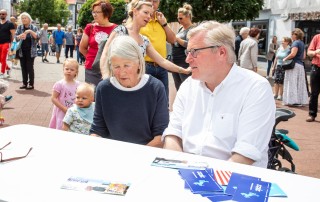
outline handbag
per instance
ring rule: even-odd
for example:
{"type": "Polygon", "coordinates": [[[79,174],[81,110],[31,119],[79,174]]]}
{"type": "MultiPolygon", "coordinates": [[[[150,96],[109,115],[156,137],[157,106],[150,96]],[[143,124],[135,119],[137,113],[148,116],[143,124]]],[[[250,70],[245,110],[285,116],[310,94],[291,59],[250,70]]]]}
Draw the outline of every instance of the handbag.
{"type": "Polygon", "coordinates": [[[15,59],[19,59],[19,55],[18,50],[21,48],[22,40],[17,41],[14,39],[11,44],[10,50],[9,53],[9,58],[10,60],[15,59]]]}
{"type": "MultiPolygon", "coordinates": [[[[92,71],[97,72],[95,73],[100,73],[100,59],[106,43],[107,43],[107,40],[102,40],[98,46],[98,51],[95,58],[93,63],[92,66],[92,71]]],[[[124,25],[123,27],[125,28],[123,28],[125,32],[126,35],[128,35],[128,31],[126,27],[124,25]]],[[[91,25],[90,34],[91,34],[93,27],[93,25],[91,25]]]]}
{"type": "Polygon", "coordinates": [[[295,61],[293,60],[286,60],[288,61],[284,61],[282,65],[282,68],[285,70],[289,70],[294,68],[295,66],[295,61]]]}

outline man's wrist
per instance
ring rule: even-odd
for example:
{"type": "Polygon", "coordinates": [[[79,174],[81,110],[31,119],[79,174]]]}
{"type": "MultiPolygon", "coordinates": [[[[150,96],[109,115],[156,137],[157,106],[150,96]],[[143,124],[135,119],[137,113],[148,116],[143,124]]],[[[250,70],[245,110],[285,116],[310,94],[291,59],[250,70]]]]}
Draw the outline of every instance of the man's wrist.
{"type": "Polygon", "coordinates": [[[166,27],[168,25],[167,22],[163,24],[162,23],[162,27],[166,27]]]}

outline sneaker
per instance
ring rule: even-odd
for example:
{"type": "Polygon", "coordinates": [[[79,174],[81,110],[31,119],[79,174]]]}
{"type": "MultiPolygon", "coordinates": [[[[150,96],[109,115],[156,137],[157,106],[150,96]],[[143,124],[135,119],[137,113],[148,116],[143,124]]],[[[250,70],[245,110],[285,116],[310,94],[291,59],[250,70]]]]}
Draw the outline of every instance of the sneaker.
{"type": "Polygon", "coordinates": [[[45,61],[43,58],[42,60],[43,64],[45,61]]]}
{"type": "Polygon", "coordinates": [[[278,95],[274,95],[274,99],[277,99],[278,97],[278,95]]]}
{"type": "Polygon", "coordinates": [[[306,120],[306,122],[314,122],[315,121],[315,117],[311,116],[309,116],[306,120]]]}
{"type": "Polygon", "coordinates": [[[25,88],[28,90],[33,90],[35,88],[33,87],[35,86],[29,85],[25,88]]]}
{"type": "Polygon", "coordinates": [[[44,60],[45,62],[49,62],[45,57],[44,60]]]}
{"type": "Polygon", "coordinates": [[[4,74],[0,74],[0,79],[3,79],[8,77],[4,74]]]}
{"type": "Polygon", "coordinates": [[[7,70],[7,77],[9,78],[11,75],[11,69],[9,70],[7,70]]]}
{"type": "Polygon", "coordinates": [[[5,104],[9,103],[13,98],[13,96],[5,96],[5,104]]]}
{"type": "Polygon", "coordinates": [[[266,79],[269,79],[269,76],[266,76],[266,79]]]}
{"type": "Polygon", "coordinates": [[[19,87],[19,89],[26,89],[28,87],[25,85],[21,85],[23,86],[19,87]]]}
{"type": "Polygon", "coordinates": [[[282,96],[278,96],[276,99],[281,101],[282,100],[282,96]]]}
{"type": "Polygon", "coordinates": [[[300,104],[299,104],[295,103],[297,104],[293,104],[290,106],[295,107],[302,107],[304,105],[300,104]]]}

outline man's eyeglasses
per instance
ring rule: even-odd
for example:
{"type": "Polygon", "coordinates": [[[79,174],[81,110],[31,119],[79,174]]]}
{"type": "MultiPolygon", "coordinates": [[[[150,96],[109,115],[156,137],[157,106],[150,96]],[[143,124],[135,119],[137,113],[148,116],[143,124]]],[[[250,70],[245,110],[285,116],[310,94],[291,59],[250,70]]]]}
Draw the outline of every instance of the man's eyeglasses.
{"type": "Polygon", "coordinates": [[[6,15],[8,14],[2,13],[0,13],[0,15],[6,15]]]}
{"type": "Polygon", "coordinates": [[[212,48],[220,47],[219,45],[216,45],[212,46],[201,48],[187,50],[186,48],[185,53],[187,57],[189,53],[190,53],[193,58],[196,58],[198,54],[198,51],[207,49],[212,48]]]}
{"type": "Polygon", "coordinates": [[[102,11],[92,11],[92,13],[91,11],[92,15],[102,13],[102,11]]]}
{"type": "MultiPolygon", "coordinates": [[[[31,147],[28,151],[26,155],[17,157],[14,157],[6,159],[3,158],[3,154],[0,150],[0,162],[5,162],[21,159],[27,157],[29,153],[30,153],[33,148],[31,147]]],[[[12,143],[10,142],[8,143],[1,148],[0,149],[1,150],[5,148],[6,147],[12,143]]]]}

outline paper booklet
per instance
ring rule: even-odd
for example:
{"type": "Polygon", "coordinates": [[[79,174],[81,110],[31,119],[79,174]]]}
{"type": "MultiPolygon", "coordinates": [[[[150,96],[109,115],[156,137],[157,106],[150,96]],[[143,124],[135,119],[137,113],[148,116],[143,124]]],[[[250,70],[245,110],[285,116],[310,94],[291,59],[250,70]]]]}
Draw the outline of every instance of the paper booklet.
{"type": "Polygon", "coordinates": [[[151,165],[154,166],[170,168],[179,169],[181,168],[186,169],[204,169],[208,167],[208,164],[205,162],[195,162],[183,160],[169,159],[164,158],[156,157],[154,161],[153,161],[151,165]]]}
{"type": "Polygon", "coordinates": [[[131,184],[127,183],[118,183],[112,182],[105,180],[95,179],[91,179],[79,177],[71,177],[67,179],[67,180],[61,187],[61,189],[73,190],[80,191],[87,191],[100,193],[104,194],[125,195],[131,184]]]}

